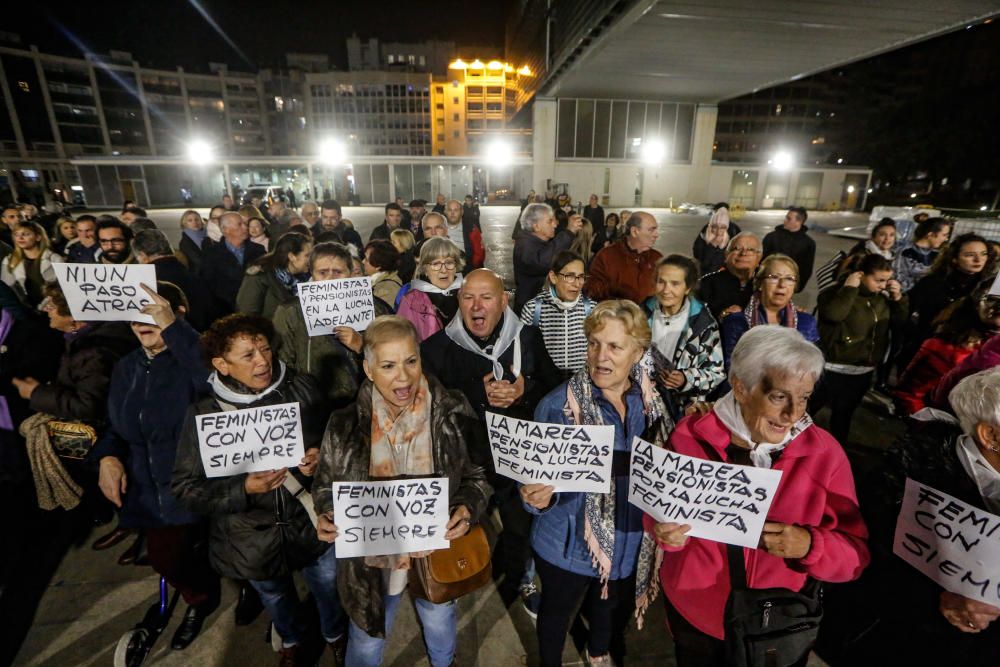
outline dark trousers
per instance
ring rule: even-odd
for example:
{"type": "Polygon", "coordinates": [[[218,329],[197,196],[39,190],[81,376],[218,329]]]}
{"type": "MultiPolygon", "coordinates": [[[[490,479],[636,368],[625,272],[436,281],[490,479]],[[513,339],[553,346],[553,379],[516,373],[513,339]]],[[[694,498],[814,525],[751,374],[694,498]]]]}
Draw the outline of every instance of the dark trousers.
{"type": "Polygon", "coordinates": [[[591,656],[598,657],[608,654],[614,640],[622,637],[629,614],[618,608],[632,603],[634,599],[634,577],[607,582],[608,594],[606,600],[601,597],[603,586],[597,577],[585,576],[572,573],[546,561],[535,554],[535,564],[541,583],[541,598],[537,621],[537,631],[541,667],[559,667],[562,663],[563,648],[568,631],[578,612],[582,612],[587,619],[589,627],[588,640],[588,651],[591,656]]]}
{"type": "Polygon", "coordinates": [[[166,579],[168,583],[179,591],[187,604],[194,606],[215,602],[219,595],[219,578],[209,565],[206,547],[207,534],[202,525],[179,525],[144,528],[147,544],[148,559],[153,569],[166,579]]]}
{"type": "Polygon", "coordinates": [[[494,500],[503,526],[496,548],[493,565],[495,574],[504,573],[504,587],[511,594],[516,592],[523,579],[528,563],[531,558],[530,536],[532,516],[525,510],[516,484],[500,482],[495,487],[494,500]]]}
{"type": "Polygon", "coordinates": [[[824,405],[829,405],[831,410],[829,430],[841,445],[847,446],[852,416],[870,387],[874,371],[858,375],[844,374],[825,370],[809,403],[809,413],[815,415],[824,405]]]}
{"type": "Polygon", "coordinates": [[[667,621],[675,644],[676,659],[678,667],[726,667],[724,642],[700,631],[690,624],[674,607],[664,594],[667,621]]]}

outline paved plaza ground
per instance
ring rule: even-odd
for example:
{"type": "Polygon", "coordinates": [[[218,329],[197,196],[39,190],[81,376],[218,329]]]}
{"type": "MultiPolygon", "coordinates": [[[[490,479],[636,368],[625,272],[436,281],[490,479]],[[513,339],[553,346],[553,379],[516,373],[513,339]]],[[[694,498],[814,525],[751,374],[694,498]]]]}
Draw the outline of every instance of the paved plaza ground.
{"type": "MultiPolygon", "coordinates": [[[[110,665],[117,639],[142,617],[147,607],[156,599],[157,577],[148,567],[118,566],[115,561],[127,543],[106,552],[94,552],[88,547],[93,538],[107,530],[106,526],[93,530],[89,537],[77,536],[70,547],[60,532],[71,530],[59,517],[37,519],[44,524],[25,548],[23,569],[25,581],[11,581],[3,595],[4,633],[13,632],[15,655],[0,654],[0,664],[64,667],[68,665],[110,665]]],[[[460,601],[458,664],[467,667],[512,667],[538,664],[533,623],[518,602],[507,608],[492,585],[460,601]]],[[[234,627],[235,587],[226,581],[221,608],[210,617],[199,639],[182,653],[169,650],[170,637],[184,610],[183,603],[147,663],[160,665],[237,665],[244,667],[275,664],[278,658],[263,641],[267,625],[265,613],[251,627],[234,627]]],[[[655,603],[643,630],[630,629],[628,665],[675,665],[672,644],[664,627],[662,606],[655,603]]],[[[483,207],[482,216],[488,266],[500,272],[511,285],[511,228],[519,209],[515,207],[483,207]]],[[[895,420],[870,405],[858,412],[849,452],[856,466],[865,466],[871,454],[889,444],[899,429],[895,420]]],[[[385,664],[395,667],[428,665],[412,606],[404,603],[388,647],[385,664]]],[[[658,250],[687,253],[705,218],[651,209],[661,224],[658,250]]],[[[808,223],[832,231],[864,227],[865,217],[854,214],[814,214],[808,223]]],[[[816,230],[817,266],[856,241],[816,230]]],[[[763,234],[782,222],[783,212],[750,212],[739,224],[745,230],[763,234]]],[[[363,238],[383,219],[379,207],[345,208],[363,238]]],[[[179,238],[180,209],[151,211],[151,216],[175,244],[179,238]]],[[[565,665],[587,664],[570,641],[563,656],[565,665]]],[[[815,287],[811,283],[797,300],[802,307],[811,309],[815,302],[815,287]]],[[[333,664],[329,654],[321,664],[333,664]]],[[[816,657],[810,664],[823,665],[816,657]]]]}

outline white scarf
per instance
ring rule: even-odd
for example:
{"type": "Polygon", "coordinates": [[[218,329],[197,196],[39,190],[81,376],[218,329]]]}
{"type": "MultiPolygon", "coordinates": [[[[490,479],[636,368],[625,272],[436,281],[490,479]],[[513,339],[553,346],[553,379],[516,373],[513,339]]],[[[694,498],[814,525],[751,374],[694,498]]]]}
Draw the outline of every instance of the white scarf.
{"type": "Polygon", "coordinates": [[[223,381],[216,371],[212,372],[208,380],[217,398],[221,401],[235,405],[246,405],[254,402],[262,398],[272,392],[283,382],[286,371],[286,367],[284,363],[279,360],[279,371],[277,379],[273,381],[271,385],[259,392],[246,394],[238,392],[225,385],[223,381]]]}
{"type": "Polygon", "coordinates": [[[983,455],[973,437],[965,434],[956,439],[956,450],[958,458],[967,474],[973,479],[988,510],[993,513],[1000,514],[1000,473],[992,467],[983,455]]]}
{"type": "Polygon", "coordinates": [[[893,254],[891,250],[884,250],[878,247],[871,239],[865,242],[865,249],[871,254],[877,254],[882,256],[888,260],[893,260],[893,254]]]}
{"type": "Polygon", "coordinates": [[[416,278],[411,281],[411,288],[421,292],[447,295],[461,287],[463,283],[463,276],[458,273],[452,283],[447,287],[442,289],[425,280],[416,278]]]}
{"type": "Polygon", "coordinates": [[[690,300],[686,298],[680,310],[675,315],[669,316],[664,314],[658,304],[653,308],[652,338],[657,350],[668,360],[673,360],[677,346],[686,327],[690,314],[690,300]]]}
{"type": "Polygon", "coordinates": [[[566,311],[573,310],[579,302],[582,292],[575,300],[568,302],[560,299],[554,287],[550,287],[550,293],[551,301],[559,310],[566,311]]]}
{"type": "Polygon", "coordinates": [[[713,411],[735,438],[747,442],[750,446],[750,458],[755,467],[770,468],[772,463],[771,454],[781,450],[791,441],[812,424],[811,418],[806,414],[790,428],[788,432],[780,443],[756,443],[751,436],[736,399],[734,392],[730,391],[715,403],[713,411]]]}
{"type": "Polygon", "coordinates": [[[499,336],[490,353],[488,353],[474,341],[464,326],[461,310],[459,311],[445,329],[447,336],[461,348],[490,360],[493,365],[494,378],[499,381],[503,378],[504,370],[498,358],[514,343],[513,373],[515,377],[520,376],[521,358],[521,347],[519,335],[523,325],[509,307],[504,311],[502,327],[499,336]]]}

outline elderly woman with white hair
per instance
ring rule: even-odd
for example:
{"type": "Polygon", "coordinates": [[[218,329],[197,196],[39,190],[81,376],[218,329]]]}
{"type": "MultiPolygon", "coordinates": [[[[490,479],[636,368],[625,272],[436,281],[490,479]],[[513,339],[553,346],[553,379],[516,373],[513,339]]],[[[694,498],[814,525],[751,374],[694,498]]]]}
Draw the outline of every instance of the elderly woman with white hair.
{"type": "Polygon", "coordinates": [[[401,296],[397,310],[398,315],[410,321],[416,328],[420,342],[446,327],[458,311],[458,291],[463,283],[462,270],[464,266],[463,252],[448,238],[430,237],[422,243],[415,272],[417,277],[401,290],[401,296]]]}
{"type": "MultiPolygon", "coordinates": [[[[339,532],[332,520],[332,482],[394,480],[410,477],[448,477],[449,515],[444,539],[453,540],[465,535],[483,517],[491,491],[483,469],[470,461],[467,444],[486,435],[465,395],[445,388],[436,378],[423,373],[417,334],[411,322],[397,316],[380,316],[364,332],[364,370],[367,377],[359,390],[356,403],[332,414],[322,445],[314,489],[319,539],[336,544],[339,532]]],[[[350,621],[346,664],[356,667],[376,667],[382,664],[383,651],[407,582],[411,559],[426,557],[425,553],[339,559],[337,588],[350,621]]],[[[432,667],[448,667],[453,663],[457,646],[457,611],[455,601],[438,604],[420,598],[415,601],[432,667]]]]}
{"type": "Polygon", "coordinates": [[[515,242],[513,257],[514,272],[516,289],[513,309],[519,316],[525,303],[537,295],[543,288],[555,255],[561,251],[569,249],[582,226],[583,217],[572,216],[565,230],[557,231],[558,225],[553,209],[547,204],[536,203],[527,205],[520,216],[522,232],[515,242]]]}
{"type": "MultiPolygon", "coordinates": [[[[815,582],[846,582],[857,578],[868,563],[867,530],[859,510],[851,468],[844,451],[831,435],[813,424],[805,407],[823,368],[822,353],[793,328],[764,325],[747,330],[736,345],[729,374],[732,390],[720,399],[710,412],[683,418],[669,439],[668,449],[698,458],[782,471],[782,475],[757,548],[742,548],[688,535],[689,525],[657,522],[647,515],[645,524],[664,550],[660,576],[666,599],[668,623],[676,644],[678,666],[745,664],[745,655],[735,664],[735,652],[747,649],[724,641],[738,634],[726,611],[739,597],[760,609],[778,606],[782,597],[800,595],[807,607],[818,606],[819,594],[815,582]]],[[[778,647],[778,664],[804,664],[814,636],[802,636],[790,656],[787,647],[778,647]]]]}

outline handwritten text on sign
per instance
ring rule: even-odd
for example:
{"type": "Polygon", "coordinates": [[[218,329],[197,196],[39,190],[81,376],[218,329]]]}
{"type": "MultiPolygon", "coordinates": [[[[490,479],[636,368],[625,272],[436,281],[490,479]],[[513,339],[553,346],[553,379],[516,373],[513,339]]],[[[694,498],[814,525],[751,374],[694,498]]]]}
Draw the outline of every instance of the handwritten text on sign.
{"type": "Polygon", "coordinates": [[[304,456],[300,404],[296,402],[200,415],[195,417],[203,465],[207,478],[222,477],[245,473],[268,471],[297,466],[304,456]]]}
{"type": "Polygon", "coordinates": [[[377,482],[335,482],[332,487],[334,511],[334,523],[339,531],[336,546],[338,558],[399,554],[446,548],[450,545],[444,537],[448,520],[448,478],[421,478],[397,481],[377,482]]]}
{"type": "Polygon", "coordinates": [[[688,456],[657,447],[636,437],[633,444],[629,485],[629,501],[663,523],[672,522],[692,526],[688,535],[756,549],[768,512],[781,477],[781,471],[717,462],[688,456]]]}
{"type": "Polygon", "coordinates": [[[525,484],[539,483],[554,486],[557,492],[587,492],[606,493],[610,491],[614,435],[614,426],[584,426],[549,424],[522,420],[487,412],[488,433],[496,473],[525,484]]]}
{"type": "Polygon", "coordinates": [[[156,274],[154,265],[118,265],[54,263],[53,267],[73,318],[78,321],[129,321],[154,323],[152,318],[140,312],[143,307],[153,301],[140,284],[145,284],[155,291],[156,285],[156,274]]]}
{"type": "Polygon", "coordinates": [[[310,337],[331,334],[336,327],[346,326],[358,331],[363,331],[374,318],[374,303],[370,277],[363,277],[307,282],[298,284],[298,292],[300,304],[310,337]]]}
{"type": "Polygon", "coordinates": [[[952,593],[1000,607],[1000,517],[969,505],[947,494],[907,478],[901,511],[897,521],[893,550],[895,554],[952,593]]]}

